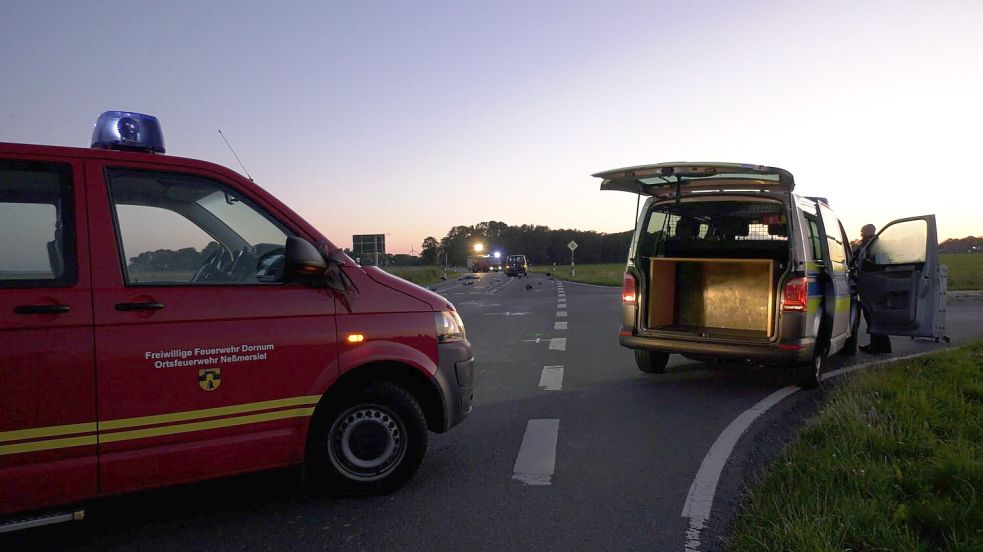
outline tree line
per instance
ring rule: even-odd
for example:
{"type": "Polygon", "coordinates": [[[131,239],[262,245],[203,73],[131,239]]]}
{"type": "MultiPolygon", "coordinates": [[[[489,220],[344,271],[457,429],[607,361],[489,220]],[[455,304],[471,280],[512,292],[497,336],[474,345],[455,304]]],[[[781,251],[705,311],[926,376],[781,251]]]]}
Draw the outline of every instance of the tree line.
{"type": "Polygon", "coordinates": [[[568,229],[553,229],[539,225],[511,225],[495,220],[468,226],[453,226],[444,238],[426,237],[421,246],[421,262],[425,265],[439,265],[462,266],[466,264],[468,255],[474,255],[474,245],[481,243],[485,254],[500,252],[503,258],[508,255],[519,254],[525,255],[529,263],[535,265],[556,264],[568,264],[572,258],[568,245],[572,240],[578,244],[573,259],[578,263],[612,263],[625,261],[631,238],[632,231],[609,233],[568,229]]]}

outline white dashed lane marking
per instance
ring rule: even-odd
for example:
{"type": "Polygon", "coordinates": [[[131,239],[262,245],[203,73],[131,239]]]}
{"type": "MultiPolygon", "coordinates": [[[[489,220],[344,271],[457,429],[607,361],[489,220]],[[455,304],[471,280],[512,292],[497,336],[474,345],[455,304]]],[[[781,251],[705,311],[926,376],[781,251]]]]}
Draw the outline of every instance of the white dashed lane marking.
{"type": "Polygon", "coordinates": [[[566,338],[551,338],[549,348],[550,350],[554,350],[565,351],[566,349],[566,338]]]}
{"type": "Polygon", "coordinates": [[[562,389],[563,372],[564,368],[561,364],[556,366],[544,366],[538,386],[547,391],[553,391],[562,389]]]}
{"type": "Polygon", "coordinates": [[[528,421],[521,445],[514,466],[512,478],[521,482],[526,485],[537,486],[546,486],[551,484],[552,476],[555,470],[556,451],[559,423],[559,419],[533,419],[528,421]]]}
{"type": "Polygon", "coordinates": [[[567,330],[567,324],[569,324],[565,321],[556,321],[554,325],[554,329],[557,330],[567,330]]]}

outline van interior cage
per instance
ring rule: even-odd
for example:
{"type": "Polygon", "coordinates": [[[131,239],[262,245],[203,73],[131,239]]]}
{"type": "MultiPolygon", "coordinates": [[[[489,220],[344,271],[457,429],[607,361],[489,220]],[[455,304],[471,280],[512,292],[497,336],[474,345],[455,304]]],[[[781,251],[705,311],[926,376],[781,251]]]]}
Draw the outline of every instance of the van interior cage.
{"type": "Polygon", "coordinates": [[[644,257],[672,255],[686,251],[716,251],[722,254],[755,248],[764,245],[769,249],[776,247],[786,248],[774,242],[788,243],[788,217],[783,205],[777,202],[753,201],[721,201],[717,200],[667,204],[657,206],[648,213],[648,218],[640,236],[637,254],[644,257]]]}

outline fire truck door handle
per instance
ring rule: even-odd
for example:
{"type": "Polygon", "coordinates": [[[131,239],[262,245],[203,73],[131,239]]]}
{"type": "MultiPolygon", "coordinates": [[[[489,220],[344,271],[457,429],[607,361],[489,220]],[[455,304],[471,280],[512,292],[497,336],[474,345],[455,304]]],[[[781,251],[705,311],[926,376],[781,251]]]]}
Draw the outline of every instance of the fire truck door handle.
{"type": "Polygon", "coordinates": [[[119,303],[114,306],[117,311],[127,311],[150,310],[159,310],[164,308],[164,304],[157,302],[137,302],[133,303],[119,303]]]}
{"type": "Polygon", "coordinates": [[[53,305],[23,305],[17,306],[14,310],[15,314],[61,314],[69,312],[71,308],[69,305],[59,304],[53,305]]]}

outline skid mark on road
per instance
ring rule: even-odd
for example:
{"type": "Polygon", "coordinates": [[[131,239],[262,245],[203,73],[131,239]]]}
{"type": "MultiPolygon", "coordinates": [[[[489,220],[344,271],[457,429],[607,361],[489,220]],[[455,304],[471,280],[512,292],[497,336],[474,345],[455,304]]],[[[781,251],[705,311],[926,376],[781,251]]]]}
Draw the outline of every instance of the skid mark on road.
{"type": "Polygon", "coordinates": [[[556,451],[558,435],[559,419],[533,419],[528,421],[521,445],[514,465],[512,478],[530,486],[550,486],[555,469],[556,451]]]}
{"type": "Polygon", "coordinates": [[[564,368],[561,364],[556,366],[544,366],[538,386],[547,391],[562,390],[563,372],[564,368]]]}

